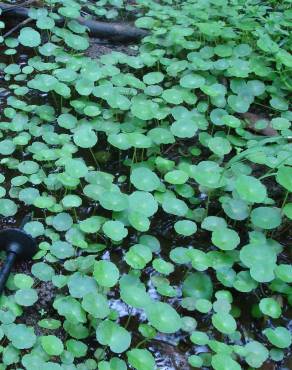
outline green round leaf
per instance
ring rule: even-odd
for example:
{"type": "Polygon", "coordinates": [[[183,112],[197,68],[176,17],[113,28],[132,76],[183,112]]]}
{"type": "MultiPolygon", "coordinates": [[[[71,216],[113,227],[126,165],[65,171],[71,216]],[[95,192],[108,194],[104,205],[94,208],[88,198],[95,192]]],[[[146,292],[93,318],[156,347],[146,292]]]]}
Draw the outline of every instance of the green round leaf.
{"type": "Polygon", "coordinates": [[[22,289],[28,289],[32,287],[34,282],[33,278],[28,275],[22,273],[18,273],[14,275],[14,283],[17,288],[22,289]]]}
{"type": "Polygon", "coordinates": [[[290,347],[292,339],[291,334],[285,327],[284,327],[279,326],[274,329],[269,328],[264,330],[264,333],[267,337],[271,344],[272,343],[275,347],[282,348],[286,348],[290,347]]]}
{"type": "Polygon", "coordinates": [[[161,302],[153,302],[145,308],[146,315],[151,325],[153,326],[159,331],[163,333],[174,333],[180,329],[182,324],[180,316],[177,313],[169,304],[161,302]]]}
{"type": "Polygon", "coordinates": [[[42,223],[38,221],[32,221],[27,223],[26,223],[23,229],[24,229],[25,232],[29,234],[34,238],[44,234],[44,227],[42,223]]]}
{"type": "Polygon", "coordinates": [[[61,212],[53,218],[52,224],[54,228],[58,231],[66,231],[70,229],[73,224],[73,220],[71,216],[67,213],[61,212]]]}
{"type": "Polygon", "coordinates": [[[100,204],[101,204],[103,208],[110,210],[116,211],[118,212],[123,210],[127,208],[128,204],[128,200],[126,195],[120,192],[116,191],[110,191],[102,194],[100,200],[100,204]]]}
{"type": "Polygon", "coordinates": [[[110,287],[114,286],[117,282],[119,278],[119,271],[115,264],[109,261],[96,261],[94,265],[94,270],[93,275],[99,285],[106,287],[110,287]]]}
{"type": "Polygon", "coordinates": [[[28,174],[30,175],[37,172],[39,170],[39,166],[36,162],[32,161],[22,161],[24,162],[20,162],[20,164],[18,166],[19,171],[24,174],[28,174]]]}
{"type": "Polygon", "coordinates": [[[128,233],[128,230],[125,228],[123,223],[119,221],[106,221],[103,225],[102,229],[105,234],[106,235],[111,239],[114,241],[119,241],[126,237],[128,233]]]}
{"type": "Polygon", "coordinates": [[[180,79],[180,85],[183,87],[191,89],[199,88],[205,84],[205,78],[198,74],[188,74],[186,75],[180,79]]]}
{"type": "Polygon", "coordinates": [[[182,289],[184,297],[185,296],[192,297],[196,299],[205,299],[210,300],[212,296],[213,292],[213,286],[212,282],[210,278],[207,274],[200,272],[196,272],[188,275],[186,279],[184,281],[182,289]]]}
{"type": "Polygon", "coordinates": [[[189,236],[194,234],[197,230],[197,226],[195,222],[187,220],[183,220],[181,221],[177,221],[174,226],[175,230],[177,233],[185,236],[189,236]]]}
{"type": "Polygon", "coordinates": [[[129,363],[134,369],[141,370],[154,370],[156,366],[155,365],[155,360],[151,353],[148,350],[144,349],[134,349],[132,350],[127,352],[127,355],[129,363]]]}
{"type": "Polygon", "coordinates": [[[49,335],[41,337],[41,345],[45,352],[51,356],[58,356],[63,352],[64,348],[62,341],[60,339],[53,335],[49,335]]]}
{"type": "Polygon", "coordinates": [[[131,247],[127,253],[125,255],[125,259],[128,265],[135,269],[143,269],[146,265],[147,263],[151,261],[152,257],[152,253],[149,247],[145,245],[139,244],[135,244],[135,245],[131,247]]]}
{"type": "Polygon", "coordinates": [[[65,170],[71,177],[76,178],[80,178],[85,177],[88,172],[88,169],[86,165],[83,160],[77,159],[68,159],[65,164],[65,170]]]}
{"type": "Polygon", "coordinates": [[[248,202],[255,203],[259,203],[263,202],[267,195],[266,187],[257,179],[251,176],[243,175],[239,175],[235,182],[235,188],[239,195],[241,199],[242,199],[248,202]]]}
{"type": "Polygon", "coordinates": [[[184,184],[188,179],[188,174],[185,172],[181,170],[175,170],[168,172],[164,177],[165,181],[169,182],[168,183],[177,185],[184,184]]]}
{"type": "Polygon", "coordinates": [[[93,292],[86,294],[83,298],[82,303],[82,307],[85,311],[89,313],[94,317],[100,319],[102,319],[108,316],[110,312],[107,299],[101,294],[93,292]]]}
{"type": "Polygon", "coordinates": [[[53,241],[51,248],[50,247],[50,252],[55,256],[60,259],[65,259],[74,256],[75,252],[75,250],[70,243],[62,241],[55,241],[54,243],[53,241]]]}
{"type": "Polygon", "coordinates": [[[41,41],[40,34],[32,28],[30,27],[25,27],[21,29],[18,39],[21,44],[28,47],[36,47],[40,45],[41,41]]]}
{"type": "Polygon", "coordinates": [[[196,355],[192,355],[188,357],[188,363],[193,367],[197,368],[201,368],[203,364],[203,360],[200,356],[196,355]]]}
{"type": "Polygon", "coordinates": [[[236,322],[232,316],[228,313],[219,312],[212,315],[212,322],[215,328],[219,331],[224,334],[229,334],[227,335],[234,333],[236,329],[236,322]]]}
{"type": "Polygon", "coordinates": [[[151,193],[140,191],[135,191],[131,193],[131,194],[128,198],[129,202],[129,206],[130,210],[136,211],[142,214],[147,217],[149,217],[156,213],[158,209],[158,205],[157,202],[151,193]]]}
{"type": "Polygon", "coordinates": [[[136,168],[132,171],[130,179],[132,184],[139,190],[148,191],[152,191],[156,189],[160,186],[160,181],[157,175],[149,169],[144,167],[139,167],[141,168],[136,168]]]}
{"type": "Polygon", "coordinates": [[[292,283],[292,265],[285,264],[281,264],[277,266],[276,265],[275,272],[276,276],[281,280],[288,283],[292,283]]]}
{"type": "Polygon", "coordinates": [[[97,137],[95,133],[90,127],[86,126],[79,126],[74,133],[73,139],[75,144],[80,147],[83,148],[91,148],[95,146],[97,142],[97,137]]]}
{"type": "Polygon", "coordinates": [[[260,368],[262,365],[267,359],[269,355],[269,354],[268,350],[264,347],[264,345],[256,341],[252,341],[248,343],[247,343],[244,349],[246,352],[245,361],[251,366],[256,368],[260,368]]]}
{"type": "Polygon", "coordinates": [[[262,298],[260,302],[259,307],[262,313],[276,319],[277,317],[278,319],[281,315],[281,308],[279,304],[275,299],[271,298],[262,298]]]}
{"type": "Polygon", "coordinates": [[[219,353],[218,353],[213,356],[212,357],[211,364],[212,362],[212,367],[216,370],[241,370],[241,366],[235,361],[233,360],[229,354],[219,353]]]}
{"type": "Polygon", "coordinates": [[[29,327],[23,324],[9,324],[7,327],[5,332],[7,337],[11,342],[14,347],[18,349],[27,349],[33,347],[36,341],[36,336],[32,327],[29,327]]]}
{"type": "Polygon", "coordinates": [[[62,203],[65,208],[69,209],[74,207],[75,208],[79,207],[82,203],[82,199],[78,196],[73,194],[71,195],[67,195],[62,199],[62,203]]]}
{"type": "Polygon", "coordinates": [[[21,289],[17,291],[15,295],[15,302],[22,306],[31,306],[38,300],[38,296],[36,291],[35,290],[30,288],[25,288],[27,289],[21,289]]]}
{"type": "Polygon", "coordinates": [[[12,200],[3,198],[1,199],[0,200],[0,214],[5,217],[7,217],[14,216],[17,212],[17,206],[12,200]]]}
{"type": "Polygon", "coordinates": [[[284,167],[280,167],[277,173],[276,178],[277,182],[281,185],[286,189],[291,192],[292,192],[292,167],[290,167],[282,166],[284,167]]]}
{"type": "Polygon", "coordinates": [[[240,243],[240,239],[237,232],[233,230],[226,228],[220,228],[213,230],[212,237],[212,241],[214,245],[223,250],[232,250],[236,248],[239,244],[240,243]]]}
{"type": "Polygon", "coordinates": [[[39,280],[44,281],[50,281],[52,278],[54,274],[54,269],[50,266],[47,264],[43,262],[38,262],[33,265],[31,269],[33,275],[37,277],[39,280]]]}
{"type": "Polygon", "coordinates": [[[222,157],[230,152],[232,148],[228,140],[220,137],[213,137],[215,138],[211,138],[208,142],[208,145],[209,149],[217,155],[221,157],[222,157]]]}
{"type": "Polygon", "coordinates": [[[281,213],[280,209],[272,207],[259,207],[254,209],[253,209],[251,213],[251,220],[254,225],[260,228],[269,230],[272,229],[277,228],[281,223],[281,213]]]}
{"type": "Polygon", "coordinates": [[[144,83],[148,84],[149,85],[153,85],[158,84],[163,81],[164,77],[164,75],[160,72],[151,72],[144,75],[143,78],[144,83]]]}
{"type": "Polygon", "coordinates": [[[125,329],[112,321],[106,320],[99,324],[96,330],[96,337],[99,343],[103,345],[108,345],[113,353],[121,353],[128,349],[130,345],[131,341],[131,336],[129,332],[125,329]]]}
{"type": "Polygon", "coordinates": [[[168,198],[163,201],[162,206],[163,210],[167,213],[182,217],[186,215],[188,211],[188,207],[186,203],[183,201],[179,199],[171,197],[172,198],[168,198]]]}

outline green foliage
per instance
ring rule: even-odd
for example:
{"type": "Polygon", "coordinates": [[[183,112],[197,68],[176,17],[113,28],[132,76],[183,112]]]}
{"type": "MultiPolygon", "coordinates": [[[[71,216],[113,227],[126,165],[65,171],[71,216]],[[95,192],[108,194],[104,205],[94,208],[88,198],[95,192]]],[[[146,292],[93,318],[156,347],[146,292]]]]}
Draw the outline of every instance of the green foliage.
{"type": "Polygon", "coordinates": [[[38,239],[39,248],[29,272],[18,272],[11,276],[0,304],[1,368],[50,369],[153,370],[157,368],[153,339],[165,338],[175,344],[179,337],[186,346],[190,367],[222,370],[263,367],[277,361],[283,369],[292,339],[287,313],[292,303],[292,273],[287,234],[292,216],[292,182],[291,115],[288,103],[292,85],[289,29],[291,21],[289,1],[208,1],[140,0],[135,3],[119,0],[103,0],[95,2],[60,1],[29,9],[30,27],[23,27],[6,37],[1,36],[2,115],[0,125],[0,216],[18,219],[28,207],[33,213],[33,220],[25,225],[25,231],[38,239]],[[86,54],[89,44],[88,29],[77,20],[86,13],[104,20],[133,15],[136,26],[150,31],[131,55],[119,50],[92,59],[86,54]],[[53,290],[52,300],[43,305],[41,286],[53,290]],[[34,309],[38,318],[32,324],[27,318],[34,309]],[[61,15],[66,20],[62,27],[58,21],[61,15]]]}
{"type": "Polygon", "coordinates": [[[51,356],[58,356],[62,353],[64,349],[62,341],[60,339],[53,335],[49,335],[47,336],[43,336],[41,339],[41,345],[45,352],[51,356]]]}

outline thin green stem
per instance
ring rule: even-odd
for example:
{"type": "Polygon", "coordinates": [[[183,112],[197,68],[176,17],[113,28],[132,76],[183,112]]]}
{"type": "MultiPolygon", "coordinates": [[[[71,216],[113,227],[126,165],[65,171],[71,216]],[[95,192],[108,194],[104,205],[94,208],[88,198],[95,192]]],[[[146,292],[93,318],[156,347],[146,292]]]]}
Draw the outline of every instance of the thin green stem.
{"type": "Polygon", "coordinates": [[[148,341],[148,338],[145,338],[139,342],[136,346],[135,348],[138,348],[142,346],[140,345],[142,345],[148,341]]]}
{"type": "Polygon", "coordinates": [[[73,212],[76,223],[78,223],[78,216],[76,210],[75,206],[74,208],[73,206],[73,212]]]}
{"type": "Polygon", "coordinates": [[[136,159],[136,148],[134,148],[134,150],[132,158],[131,167],[132,167],[136,159]]]}
{"type": "Polygon", "coordinates": [[[285,206],[286,203],[288,198],[289,192],[288,190],[287,190],[282,203],[281,208],[281,212],[285,206]]]}
{"type": "Polygon", "coordinates": [[[132,315],[133,308],[132,307],[129,311],[129,313],[126,324],[125,325],[126,330],[127,329],[130,323],[132,315]]]}
{"type": "Polygon", "coordinates": [[[274,176],[278,173],[275,172],[271,173],[267,172],[267,173],[263,175],[258,179],[261,180],[265,178],[274,176]]]}
{"type": "Polygon", "coordinates": [[[99,169],[100,169],[98,162],[94,154],[94,153],[91,148],[89,148],[91,155],[98,170],[99,169]]]}

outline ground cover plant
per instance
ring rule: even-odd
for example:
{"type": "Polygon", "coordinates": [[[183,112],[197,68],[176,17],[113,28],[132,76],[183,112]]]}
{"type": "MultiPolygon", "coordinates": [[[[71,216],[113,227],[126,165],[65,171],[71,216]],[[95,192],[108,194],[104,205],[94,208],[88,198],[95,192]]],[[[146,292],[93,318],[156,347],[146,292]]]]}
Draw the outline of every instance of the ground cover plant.
{"type": "Polygon", "coordinates": [[[184,345],[187,361],[183,367],[221,370],[290,368],[291,343],[292,267],[291,263],[292,173],[292,156],[289,102],[291,87],[291,1],[193,0],[138,0],[129,4],[120,0],[90,2],[69,0],[47,0],[42,7],[29,9],[30,22],[8,35],[5,15],[1,21],[1,35],[0,212],[4,224],[17,224],[24,214],[32,212],[33,218],[24,229],[39,241],[39,250],[30,266],[12,273],[0,302],[1,369],[55,370],[123,370],[127,369],[148,370],[159,368],[153,346],[155,340],[184,345]],[[124,18],[127,11],[136,16],[135,25],[150,32],[130,56],[117,50],[93,60],[85,54],[89,44],[88,30],[75,19],[86,12],[103,19],[124,18]],[[48,301],[39,295],[40,285],[53,294],[48,301]],[[57,19],[65,17],[65,25],[58,26],[57,19]]]}

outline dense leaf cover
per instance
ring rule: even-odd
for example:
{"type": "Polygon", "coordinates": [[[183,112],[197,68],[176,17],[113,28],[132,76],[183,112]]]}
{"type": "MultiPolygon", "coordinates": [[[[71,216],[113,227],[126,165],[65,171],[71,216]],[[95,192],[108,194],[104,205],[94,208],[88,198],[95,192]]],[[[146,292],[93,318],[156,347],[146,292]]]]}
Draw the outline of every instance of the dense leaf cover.
{"type": "Polygon", "coordinates": [[[292,188],[291,114],[288,102],[292,84],[289,30],[292,14],[291,1],[221,0],[137,0],[135,4],[125,5],[122,0],[90,2],[68,0],[46,1],[44,8],[30,9],[30,16],[34,21],[1,41],[3,54],[0,66],[3,79],[2,94],[6,96],[0,124],[0,161],[1,165],[0,216],[18,218],[26,211],[33,211],[33,219],[24,229],[39,240],[39,249],[30,272],[12,274],[0,306],[0,336],[3,340],[1,369],[11,366],[31,370],[72,370],[77,369],[124,370],[128,367],[139,370],[156,369],[155,354],[148,348],[151,339],[165,334],[175,340],[180,336],[189,343],[188,360],[191,367],[224,370],[259,368],[267,361],[281,362],[292,342],[286,314],[292,303],[292,269],[287,232],[292,216],[292,204],[289,198],[292,188]],[[137,15],[136,26],[150,30],[134,56],[117,51],[92,59],[83,53],[90,46],[86,28],[76,21],[84,8],[96,16],[112,19],[127,10],[137,15]],[[37,285],[43,282],[53,285],[56,293],[51,305],[42,309],[34,326],[27,324],[27,316],[38,300],[37,285]],[[157,232],[157,225],[164,229],[166,220],[171,237],[165,242],[157,232]],[[245,330],[243,317],[247,315],[254,323],[253,330],[245,330]],[[115,301],[123,304],[129,314],[115,309],[115,301]],[[64,27],[57,26],[55,22],[61,16],[67,18],[64,27]],[[30,56],[23,61],[20,57],[22,53],[30,56]]]}

